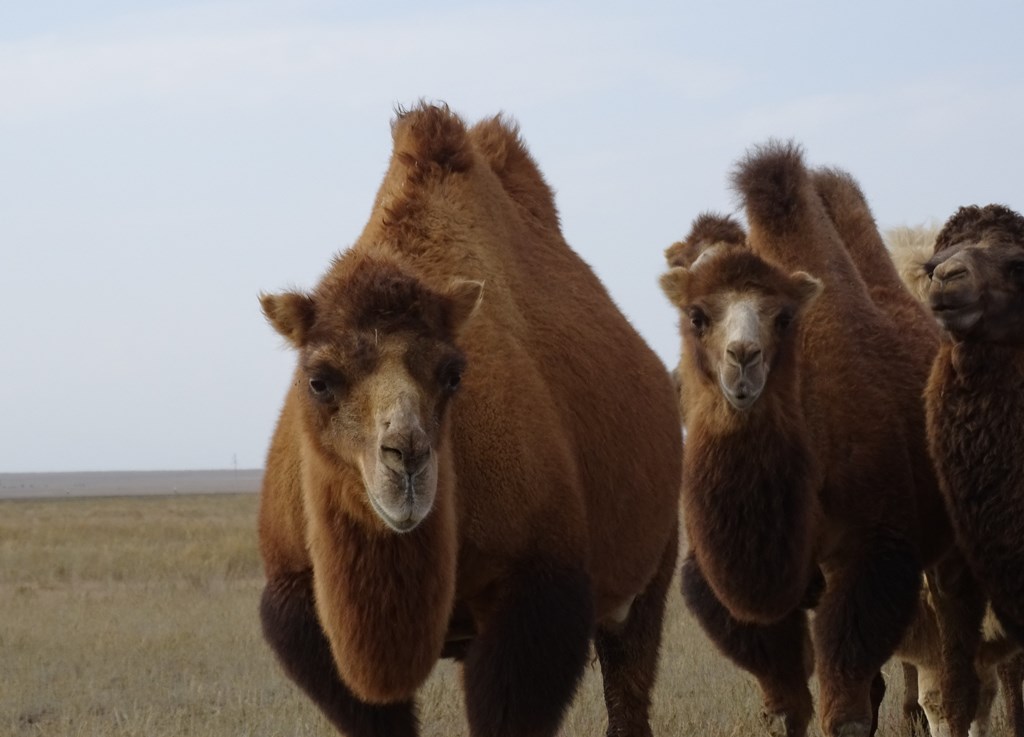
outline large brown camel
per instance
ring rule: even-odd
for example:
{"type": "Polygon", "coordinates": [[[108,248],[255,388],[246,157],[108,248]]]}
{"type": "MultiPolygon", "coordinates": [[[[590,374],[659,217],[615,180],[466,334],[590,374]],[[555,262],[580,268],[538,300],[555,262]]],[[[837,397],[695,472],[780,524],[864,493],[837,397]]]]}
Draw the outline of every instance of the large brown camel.
{"type": "Polygon", "coordinates": [[[264,314],[298,352],[298,365],[269,451],[258,527],[267,580],[260,607],[264,633],[284,669],[342,732],[357,737],[410,737],[418,733],[414,696],[440,656],[461,660],[470,732],[475,736],[553,736],[582,676],[592,639],[602,667],[610,735],[649,736],[648,702],[656,671],[665,598],[676,560],[681,434],[668,372],[615,306],[596,276],[562,239],[552,193],[512,125],[498,116],[469,129],[445,107],[423,105],[398,115],[393,125],[394,152],[368,223],[354,246],[336,258],[314,291],[262,297],[264,314]]]}
{"type": "MultiPolygon", "coordinates": [[[[1024,737],[1024,697],[1020,684],[1024,676],[1024,653],[1019,652],[1019,645],[1009,638],[998,619],[989,606],[985,616],[982,641],[975,660],[981,684],[976,715],[970,731],[972,737],[987,734],[991,708],[997,682],[1002,691],[1007,721],[1014,737],[1024,737]]],[[[898,652],[899,657],[918,665],[920,683],[908,682],[906,698],[916,700],[919,695],[933,735],[941,734],[943,718],[942,710],[938,708],[939,668],[941,638],[938,632],[933,587],[926,583],[920,600],[918,614],[898,652]]],[[[941,228],[930,226],[890,228],[885,235],[885,240],[901,278],[910,292],[927,305],[930,282],[927,265],[935,251],[935,242],[941,228]]]]}
{"type": "MultiPolygon", "coordinates": [[[[987,667],[997,665],[991,659],[980,661],[981,651],[992,652],[993,647],[980,642],[981,620],[985,610],[984,596],[968,569],[962,551],[953,543],[948,513],[933,502],[939,494],[938,480],[926,447],[918,443],[912,449],[913,474],[918,495],[922,529],[948,544],[948,551],[927,570],[928,588],[927,605],[940,635],[933,641],[938,651],[923,659],[918,652],[911,661],[926,662],[925,686],[905,689],[904,712],[927,718],[935,734],[972,734],[968,724],[987,714],[991,704],[984,703],[993,681],[987,667]],[[915,709],[912,704],[915,690],[924,709],[915,709]],[[978,662],[987,666],[976,674],[978,662]]],[[[940,331],[919,298],[923,268],[918,265],[922,244],[929,242],[928,227],[890,231],[897,250],[887,248],[860,187],[849,174],[837,169],[819,169],[812,173],[816,188],[843,242],[868,288],[873,301],[898,329],[902,342],[913,349],[890,357],[888,382],[905,381],[906,390],[897,397],[903,401],[897,413],[913,426],[912,437],[927,437],[922,396],[939,343],[940,331]]],[[[914,668],[904,666],[905,679],[919,679],[914,668]]],[[[1012,698],[1008,704],[1011,715],[1016,711],[1012,698]]]]}
{"type": "Polygon", "coordinates": [[[1020,642],[1024,642],[1024,468],[1020,442],[1024,434],[1024,217],[1003,205],[963,207],[948,220],[936,239],[933,256],[927,264],[929,306],[946,333],[933,367],[925,397],[931,451],[958,540],[1004,628],[1020,642]]]}
{"type": "MultiPolygon", "coordinates": [[[[949,529],[928,460],[920,395],[931,357],[928,320],[908,294],[905,313],[895,318],[882,308],[888,286],[903,290],[881,243],[872,241],[862,213],[847,209],[853,202],[819,192],[836,172],[808,173],[796,146],[772,143],[751,153],[733,176],[750,222],[749,248],[725,244],[705,248],[689,268],[675,267],[663,279],[663,287],[682,312],[683,349],[680,367],[688,438],[684,462],[684,510],[691,550],[683,569],[684,597],[711,638],[726,655],[758,677],[772,734],[805,735],[813,708],[807,682],[815,658],[820,680],[821,724],[827,736],[872,734],[884,688],[879,669],[895,649],[915,610],[922,566],[937,561],[950,547],[949,529]],[[813,624],[813,653],[804,608],[820,598],[813,624]],[[885,258],[893,281],[882,279],[876,246],[885,258]]],[[[968,682],[967,703],[956,716],[965,734],[973,709],[968,682]]]]}

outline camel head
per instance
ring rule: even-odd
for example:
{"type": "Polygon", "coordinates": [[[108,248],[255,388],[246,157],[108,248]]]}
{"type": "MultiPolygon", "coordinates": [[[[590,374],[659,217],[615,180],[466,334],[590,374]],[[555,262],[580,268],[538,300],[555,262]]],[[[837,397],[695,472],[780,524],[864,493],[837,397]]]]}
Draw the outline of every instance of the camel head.
{"type": "Polygon", "coordinates": [[[438,488],[438,459],[449,403],[458,390],[467,361],[455,341],[481,299],[482,283],[455,279],[444,290],[434,291],[393,264],[350,252],[339,258],[331,272],[312,293],[289,292],[261,296],[262,311],[276,330],[299,352],[295,393],[302,415],[304,442],[331,469],[357,469],[363,484],[345,484],[343,504],[354,505],[362,512],[371,510],[386,527],[401,533],[414,529],[431,511],[438,488]]]}
{"type": "Polygon", "coordinates": [[[1024,217],[1001,205],[963,207],[946,222],[936,239],[934,254],[925,266],[929,279],[927,291],[928,303],[939,324],[956,340],[1016,344],[1024,344],[1024,217]]]}
{"type": "Polygon", "coordinates": [[[696,380],[717,388],[732,407],[741,412],[750,409],[763,392],[773,367],[792,350],[796,326],[806,308],[820,292],[822,283],[804,272],[786,273],[760,258],[743,245],[722,242],[708,250],[690,267],[675,267],[661,277],[661,285],[668,298],[680,310],[684,360],[680,363],[684,386],[696,380]],[[687,373],[694,368],[699,375],[695,380],[687,373]]]}

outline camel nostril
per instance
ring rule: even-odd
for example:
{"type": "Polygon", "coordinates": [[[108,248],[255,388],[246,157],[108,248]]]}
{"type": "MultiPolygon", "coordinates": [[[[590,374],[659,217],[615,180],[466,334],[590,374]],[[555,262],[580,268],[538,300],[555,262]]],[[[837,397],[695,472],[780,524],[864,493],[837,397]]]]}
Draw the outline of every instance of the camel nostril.
{"type": "Polygon", "coordinates": [[[382,460],[387,467],[397,471],[405,470],[403,465],[404,456],[401,450],[384,445],[381,445],[380,452],[382,460]]]}
{"type": "Polygon", "coordinates": [[[937,281],[941,284],[952,282],[968,276],[968,269],[963,263],[954,263],[952,264],[943,264],[936,268],[933,273],[933,280],[937,281]]]}
{"type": "Polygon", "coordinates": [[[743,368],[757,361],[761,355],[761,351],[759,348],[747,346],[730,346],[726,351],[727,357],[738,367],[743,368]]]}
{"type": "Polygon", "coordinates": [[[398,473],[413,476],[420,472],[427,463],[430,455],[429,446],[422,449],[410,447],[404,449],[393,447],[389,445],[381,445],[380,450],[381,460],[386,467],[398,473]]]}

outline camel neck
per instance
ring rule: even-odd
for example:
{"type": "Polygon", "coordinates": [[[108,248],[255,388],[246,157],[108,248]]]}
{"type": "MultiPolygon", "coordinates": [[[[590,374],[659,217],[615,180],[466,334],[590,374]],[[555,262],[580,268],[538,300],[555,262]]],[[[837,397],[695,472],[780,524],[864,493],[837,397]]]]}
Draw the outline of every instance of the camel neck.
{"type": "Polygon", "coordinates": [[[1024,347],[1018,346],[970,341],[961,341],[943,344],[943,356],[950,364],[958,380],[971,383],[973,387],[1002,385],[1006,382],[1019,383],[1024,377],[1024,347]]]}

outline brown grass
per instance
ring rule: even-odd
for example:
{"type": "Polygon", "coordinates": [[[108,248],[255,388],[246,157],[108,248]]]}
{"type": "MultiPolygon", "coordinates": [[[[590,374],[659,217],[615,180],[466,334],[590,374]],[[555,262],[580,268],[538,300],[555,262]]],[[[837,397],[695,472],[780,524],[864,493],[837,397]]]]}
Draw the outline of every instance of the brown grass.
{"type": "MultiPolygon", "coordinates": [[[[172,737],[323,736],[334,734],[315,709],[281,673],[260,636],[256,607],[262,582],[254,535],[257,500],[253,494],[0,502],[0,735],[172,737]]],[[[654,700],[654,732],[660,735],[701,734],[709,737],[760,734],[758,691],[751,680],[716,654],[684,608],[677,587],[672,588],[660,677],[654,700]]],[[[456,667],[442,662],[423,691],[421,710],[424,737],[467,734],[456,667]]],[[[605,718],[597,662],[593,662],[565,724],[563,735],[603,735],[605,718]]],[[[906,734],[898,720],[902,682],[889,667],[890,694],[884,706],[882,735],[906,734]]]]}

